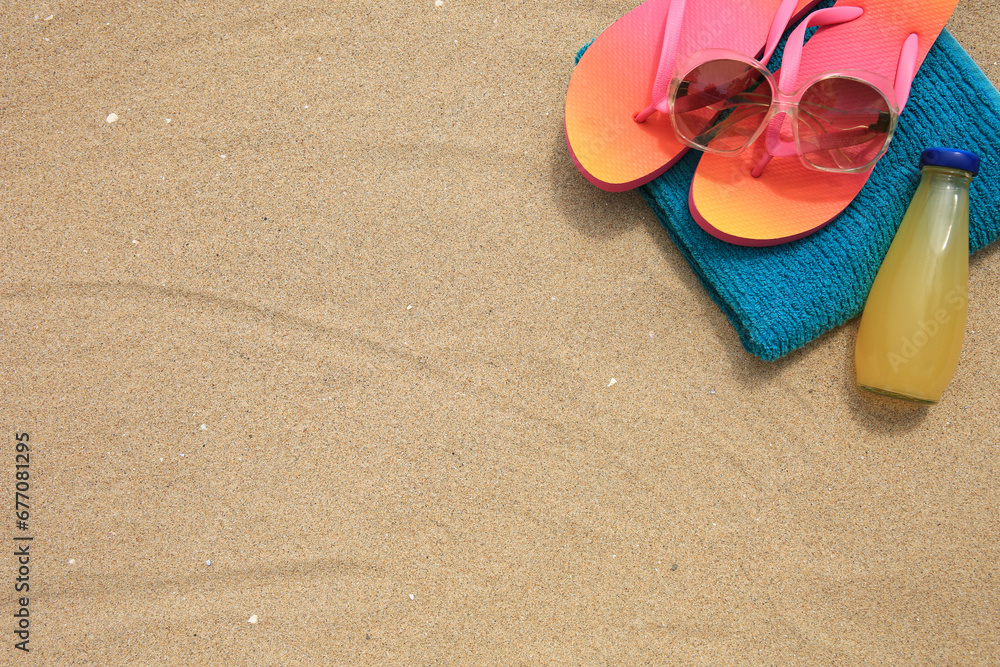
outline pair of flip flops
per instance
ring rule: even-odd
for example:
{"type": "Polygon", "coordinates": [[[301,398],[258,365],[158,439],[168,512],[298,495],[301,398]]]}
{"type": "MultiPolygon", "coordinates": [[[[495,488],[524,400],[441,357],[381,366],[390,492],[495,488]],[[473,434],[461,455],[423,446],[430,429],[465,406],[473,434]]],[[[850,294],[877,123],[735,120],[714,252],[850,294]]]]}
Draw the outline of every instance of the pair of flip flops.
{"type": "MultiPolygon", "coordinates": [[[[602,33],[588,48],[571,77],[565,108],[566,139],[573,160],[586,178],[606,191],[626,191],[653,180],[675,164],[689,149],[678,138],[663,98],[675,62],[705,49],[723,49],[756,58],[770,54],[784,28],[809,15],[793,37],[802,40],[809,24],[822,25],[795,57],[794,72],[786,54],[786,74],[780,77],[782,92],[791,92],[824,72],[863,71],[891,82],[901,112],[911,81],[959,0],[839,0],[834,7],[810,13],[820,0],[646,0],[602,33]],[[822,15],[840,12],[836,21],[822,15]]],[[[736,155],[703,153],[689,191],[689,207],[696,222],[711,235],[739,245],[767,246],[802,238],[822,228],[848,206],[866,184],[872,169],[850,173],[817,171],[787,152],[769,160],[776,138],[766,131],[748,147],[736,155]]]]}

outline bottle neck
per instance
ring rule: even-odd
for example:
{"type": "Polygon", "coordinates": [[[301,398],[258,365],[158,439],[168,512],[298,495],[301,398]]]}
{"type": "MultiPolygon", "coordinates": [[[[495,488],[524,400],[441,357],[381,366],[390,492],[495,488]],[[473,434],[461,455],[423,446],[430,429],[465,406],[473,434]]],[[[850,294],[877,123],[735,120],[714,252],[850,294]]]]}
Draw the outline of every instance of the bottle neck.
{"type": "Polygon", "coordinates": [[[935,181],[944,184],[960,187],[968,187],[974,177],[972,173],[964,170],[937,166],[924,166],[921,171],[922,175],[922,179],[935,181]]]}
{"type": "Polygon", "coordinates": [[[935,166],[924,166],[918,191],[915,195],[911,206],[916,206],[920,213],[915,219],[923,230],[928,245],[938,253],[943,253],[950,247],[956,247],[956,243],[964,244],[967,254],[970,186],[973,176],[970,172],[958,169],[935,166]]]}

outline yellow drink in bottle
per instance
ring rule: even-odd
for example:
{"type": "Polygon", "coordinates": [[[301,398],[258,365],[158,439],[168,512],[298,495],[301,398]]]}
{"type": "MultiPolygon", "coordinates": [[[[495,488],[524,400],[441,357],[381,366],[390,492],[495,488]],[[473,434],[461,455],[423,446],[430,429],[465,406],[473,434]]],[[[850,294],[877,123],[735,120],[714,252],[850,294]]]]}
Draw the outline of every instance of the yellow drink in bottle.
{"type": "Polygon", "coordinates": [[[975,154],[948,148],[931,148],[921,156],[921,181],[873,284],[861,320],[855,355],[858,386],[882,394],[925,403],[937,403],[953,377],[959,361],[967,318],[969,185],[979,168],[980,160],[975,154]]]}

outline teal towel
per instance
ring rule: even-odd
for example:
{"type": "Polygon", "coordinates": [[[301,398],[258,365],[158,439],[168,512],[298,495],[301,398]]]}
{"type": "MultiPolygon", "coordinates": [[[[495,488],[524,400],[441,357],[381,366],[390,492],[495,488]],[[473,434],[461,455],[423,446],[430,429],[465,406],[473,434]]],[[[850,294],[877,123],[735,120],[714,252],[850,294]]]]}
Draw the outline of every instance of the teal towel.
{"type": "Polygon", "coordinates": [[[674,167],[639,190],[712,297],[733,324],[746,351],[764,360],[774,361],[860,314],[877,272],[919,181],[919,155],[928,146],[947,146],[977,152],[983,159],[981,170],[971,187],[970,251],[975,252],[996,240],[1000,233],[1000,94],[954,38],[945,30],[934,45],[917,75],[909,100],[888,153],[878,163],[871,179],[853,203],[835,220],[815,234],[795,242],[767,248],[748,248],[725,243],[704,232],[691,217],[688,205],[688,191],[700,154],[693,150],[674,167]]]}

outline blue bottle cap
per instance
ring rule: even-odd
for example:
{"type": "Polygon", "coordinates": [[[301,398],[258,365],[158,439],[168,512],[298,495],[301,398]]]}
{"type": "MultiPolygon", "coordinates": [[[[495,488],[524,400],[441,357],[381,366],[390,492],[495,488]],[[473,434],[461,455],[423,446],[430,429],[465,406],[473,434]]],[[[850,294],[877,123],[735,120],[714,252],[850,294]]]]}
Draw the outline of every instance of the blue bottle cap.
{"type": "Polygon", "coordinates": [[[977,154],[963,150],[941,147],[932,147],[923,151],[919,164],[921,168],[925,166],[936,166],[964,170],[974,175],[978,174],[980,168],[981,160],[977,154]]]}

